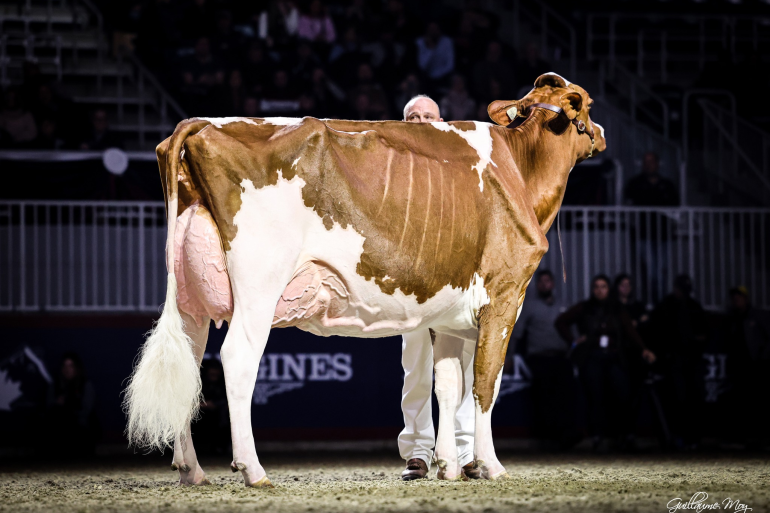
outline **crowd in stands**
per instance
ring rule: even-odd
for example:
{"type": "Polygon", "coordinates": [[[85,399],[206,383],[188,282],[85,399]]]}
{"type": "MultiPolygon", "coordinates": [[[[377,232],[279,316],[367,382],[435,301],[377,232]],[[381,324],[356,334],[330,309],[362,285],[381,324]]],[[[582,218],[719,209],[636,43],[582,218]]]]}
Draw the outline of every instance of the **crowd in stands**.
{"type": "Polygon", "coordinates": [[[651,308],[635,299],[633,277],[622,273],[612,280],[607,275],[597,275],[592,279],[590,297],[569,307],[554,292],[554,276],[546,268],[536,274],[536,291],[527,297],[512,336],[512,350],[523,357],[531,373],[534,433],[545,450],[566,450],[589,434],[595,452],[636,451],[639,413],[643,407],[655,418],[656,432],[663,448],[670,450],[696,450],[706,434],[722,443],[741,444],[750,449],[761,449],[767,438],[760,428],[768,420],[766,411],[756,399],[770,394],[770,316],[750,305],[748,290],[744,286],[731,289],[727,315],[706,312],[695,298],[691,279],[685,274],[675,277],[672,292],[651,308]],[[726,369],[709,369],[704,355],[711,352],[725,356],[726,369]],[[745,423],[718,421],[736,411],[744,411],[751,420],[745,423]],[[724,377],[720,390],[708,392],[705,379],[710,375],[724,377]],[[716,403],[717,399],[723,408],[717,414],[707,409],[707,402],[716,403]]]}
{"type": "Polygon", "coordinates": [[[521,56],[497,39],[499,19],[468,1],[465,8],[454,12],[442,5],[406,6],[403,0],[368,2],[361,0],[327,0],[239,3],[223,0],[149,1],[129,1],[113,15],[120,21],[120,29],[137,34],[136,45],[138,55],[177,93],[189,115],[212,116],[287,116],[296,115],[369,120],[398,119],[405,102],[418,93],[429,94],[443,106],[444,120],[469,119],[488,120],[485,107],[494,99],[514,97],[522,86],[530,86],[538,75],[549,70],[534,44],[521,56]]]}
{"type": "Polygon", "coordinates": [[[21,86],[4,89],[0,103],[0,149],[55,150],[102,150],[113,147],[122,148],[123,144],[119,135],[109,129],[108,114],[105,109],[100,108],[90,111],[74,103],[61,92],[58,84],[41,75],[39,67],[31,62],[26,62],[24,68],[24,80],[21,86]]]}

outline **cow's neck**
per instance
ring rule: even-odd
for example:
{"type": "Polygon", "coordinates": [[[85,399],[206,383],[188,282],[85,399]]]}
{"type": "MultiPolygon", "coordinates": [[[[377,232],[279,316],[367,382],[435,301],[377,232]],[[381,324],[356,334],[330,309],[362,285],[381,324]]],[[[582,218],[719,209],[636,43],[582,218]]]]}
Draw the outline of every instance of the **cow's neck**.
{"type": "Polygon", "coordinates": [[[570,125],[567,133],[558,136],[545,128],[544,123],[550,117],[550,113],[538,108],[512,135],[512,143],[511,148],[514,159],[522,174],[524,180],[531,195],[537,219],[544,231],[548,230],[552,224],[561,205],[570,171],[575,166],[575,135],[570,125]]]}

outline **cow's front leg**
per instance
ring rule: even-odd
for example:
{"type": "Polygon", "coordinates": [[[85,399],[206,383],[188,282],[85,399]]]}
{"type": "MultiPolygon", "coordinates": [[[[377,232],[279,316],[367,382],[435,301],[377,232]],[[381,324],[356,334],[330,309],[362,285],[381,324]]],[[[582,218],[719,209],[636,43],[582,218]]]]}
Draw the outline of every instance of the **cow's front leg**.
{"type": "Polygon", "coordinates": [[[437,473],[437,478],[450,480],[460,478],[461,474],[455,437],[455,417],[463,395],[463,383],[462,360],[464,340],[446,334],[436,333],[433,346],[435,378],[435,391],[439,407],[439,425],[434,458],[438,468],[437,473]]]}
{"type": "MultiPolygon", "coordinates": [[[[203,485],[210,484],[203,470],[198,462],[192,439],[190,427],[188,426],[185,438],[177,437],[174,443],[174,450],[172,470],[178,470],[180,478],[179,485],[203,485]]],[[[203,358],[207,341],[210,323],[210,318],[203,318],[200,328],[191,316],[184,312],[180,311],[185,331],[195,344],[194,353],[199,365],[203,358]]]]}
{"type": "Polygon", "coordinates": [[[493,407],[499,392],[501,377],[508,343],[515,320],[525,297],[522,293],[517,301],[507,302],[500,298],[485,307],[479,317],[479,333],[474,364],[474,394],[476,411],[475,430],[475,455],[476,463],[481,470],[481,478],[496,480],[509,477],[496,455],[492,438],[491,421],[493,407]]]}

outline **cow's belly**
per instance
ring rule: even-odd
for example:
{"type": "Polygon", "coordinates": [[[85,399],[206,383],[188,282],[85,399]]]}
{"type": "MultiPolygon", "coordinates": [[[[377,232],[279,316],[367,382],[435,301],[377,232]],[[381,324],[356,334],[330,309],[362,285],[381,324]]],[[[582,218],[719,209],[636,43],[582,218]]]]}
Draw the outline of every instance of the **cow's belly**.
{"type": "Polygon", "coordinates": [[[476,314],[485,296],[478,297],[479,283],[465,291],[447,286],[425,302],[420,304],[413,295],[406,296],[398,289],[392,295],[381,292],[376,284],[356,274],[340,272],[319,260],[308,260],[300,265],[278,302],[273,321],[273,327],[294,326],[309,332],[324,336],[382,337],[396,335],[422,327],[438,327],[442,331],[466,331],[475,329],[476,314]]]}

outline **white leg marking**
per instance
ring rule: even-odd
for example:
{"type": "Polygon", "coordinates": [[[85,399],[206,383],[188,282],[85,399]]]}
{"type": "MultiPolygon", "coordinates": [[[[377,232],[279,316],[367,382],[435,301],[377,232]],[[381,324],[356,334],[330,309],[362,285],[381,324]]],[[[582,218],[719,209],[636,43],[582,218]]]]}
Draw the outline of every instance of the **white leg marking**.
{"type": "Polygon", "coordinates": [[[476,408],[476,428],[475,447],[476,459],[482,470],[482,477],[486,479],[497,479],[507,476],[505,469],[500,463],[496,456],[493,443],[491,427],[491,418],[494,405],[499,392],[502,373],[502,368],[496,379],[492,403],[492,405],[487,412],[483,413],[477,398],[475,402],[476,408]]]}

